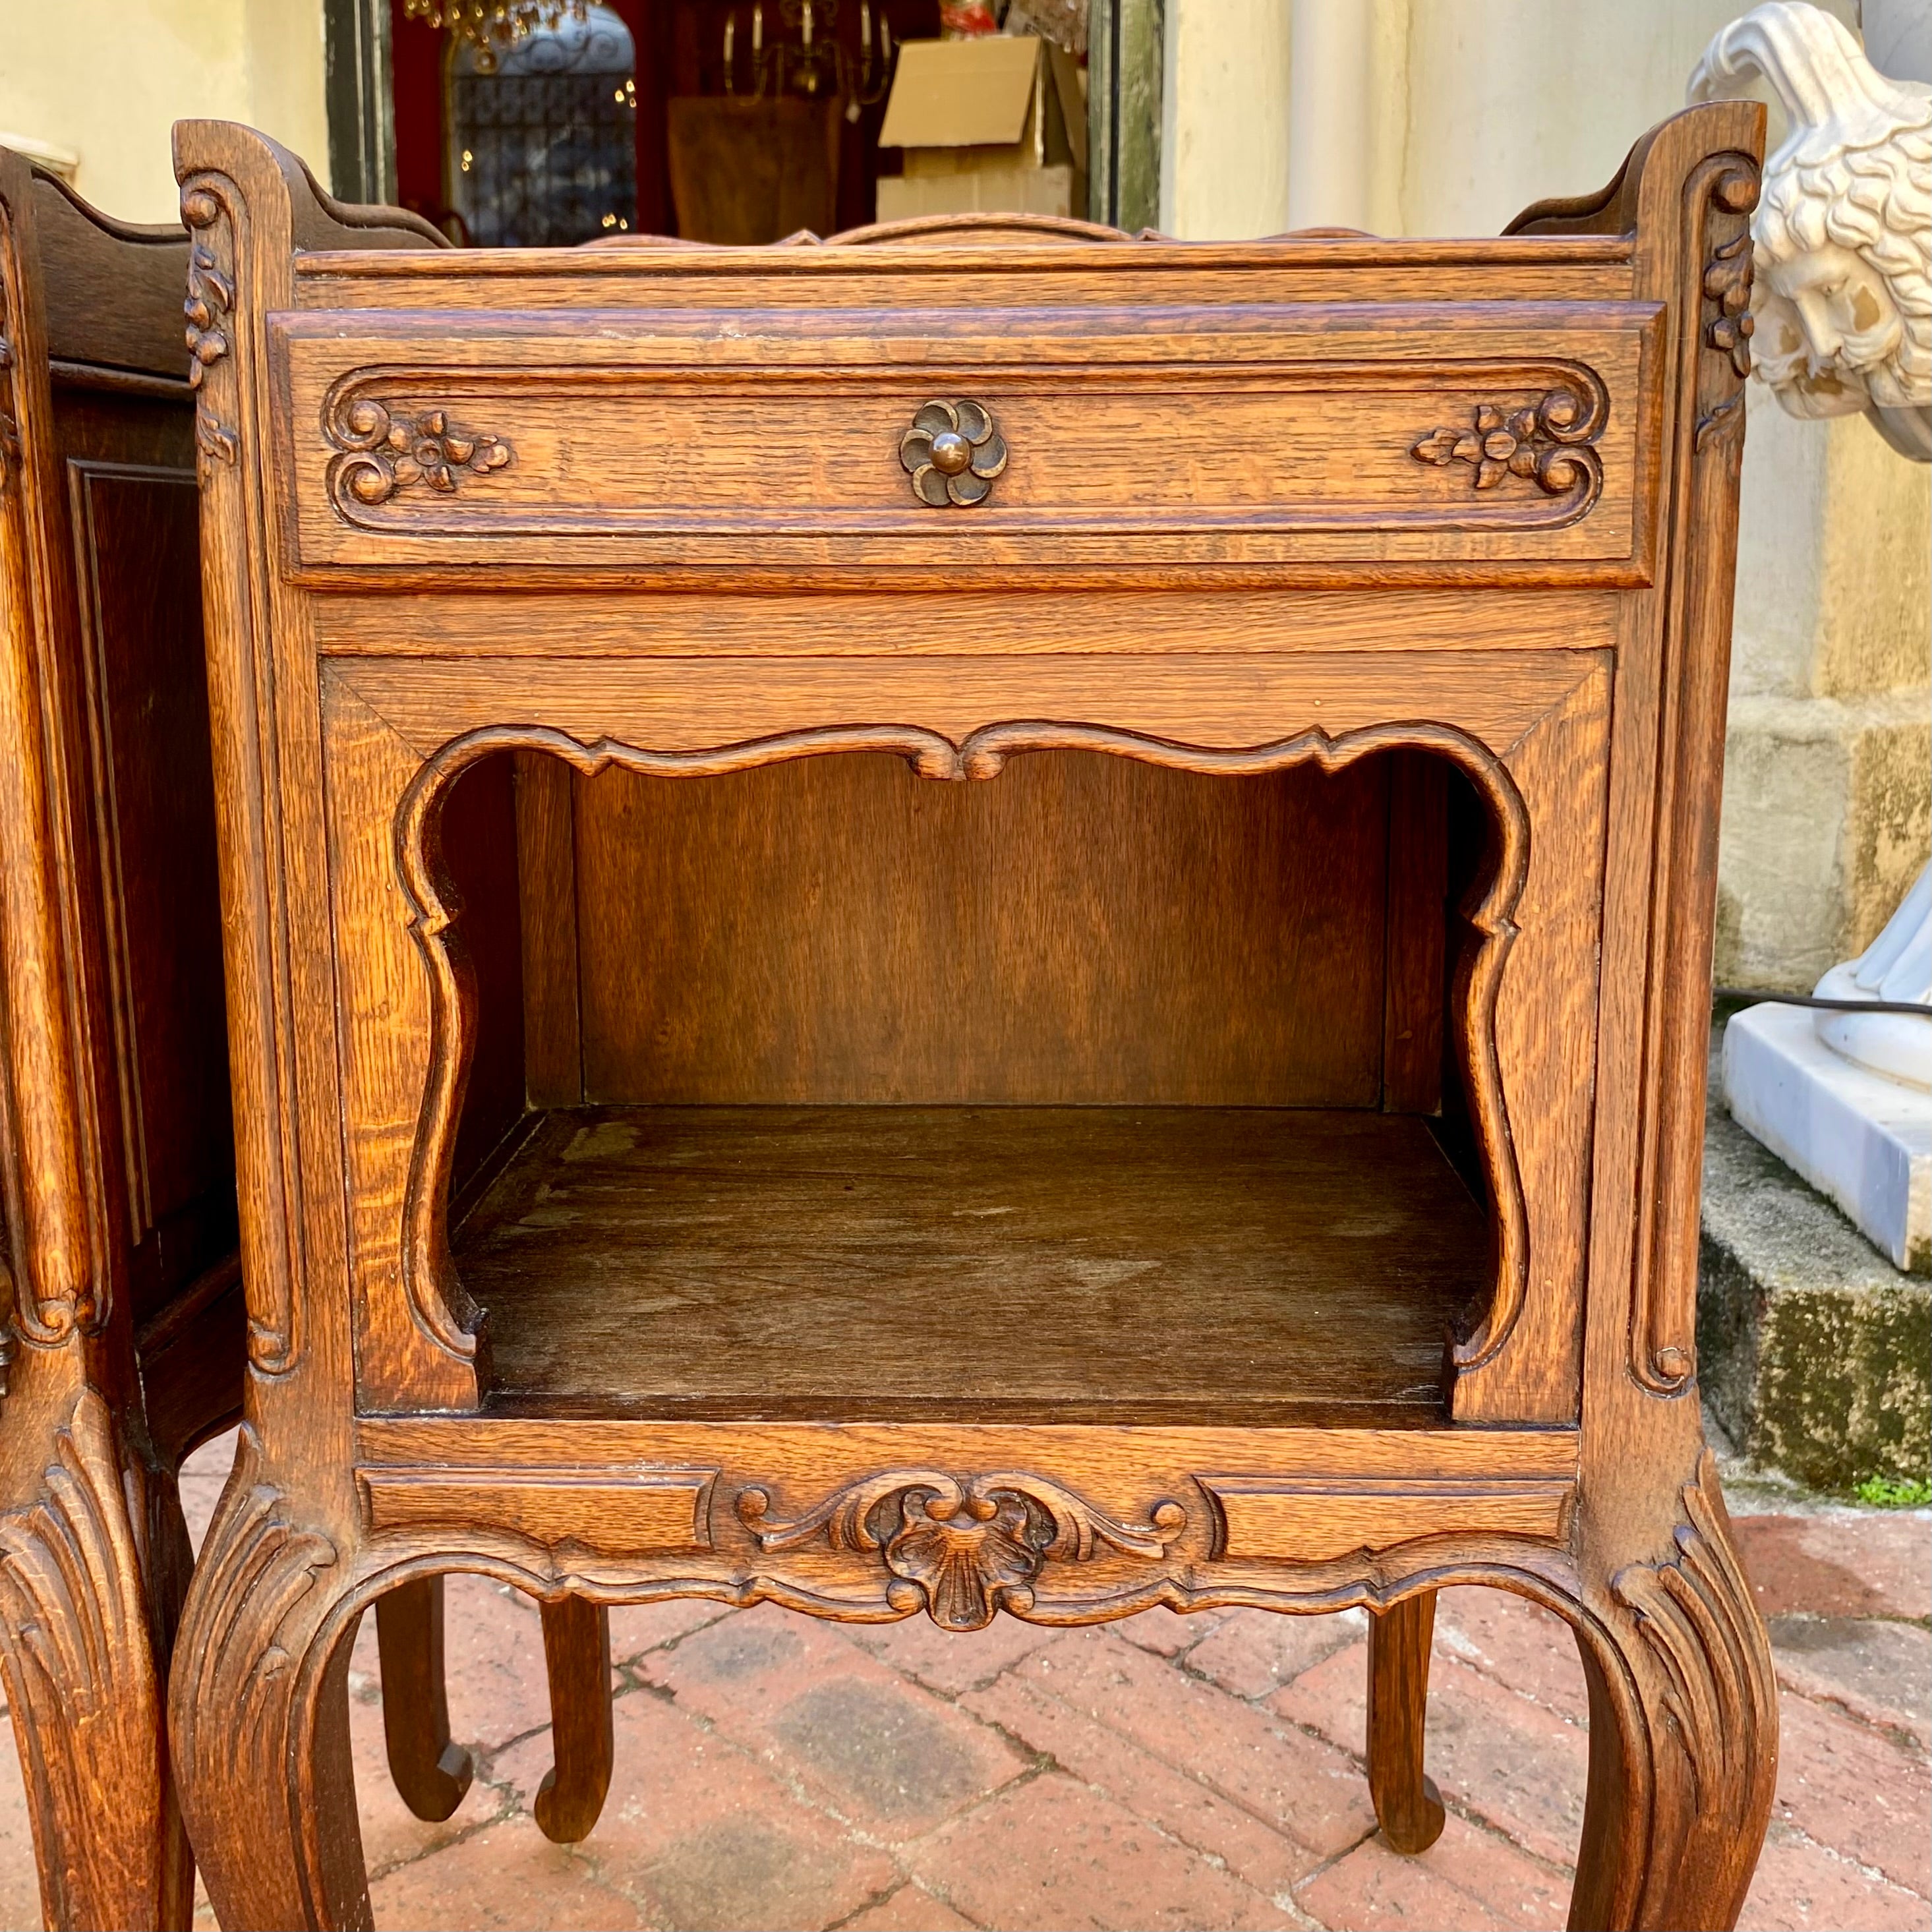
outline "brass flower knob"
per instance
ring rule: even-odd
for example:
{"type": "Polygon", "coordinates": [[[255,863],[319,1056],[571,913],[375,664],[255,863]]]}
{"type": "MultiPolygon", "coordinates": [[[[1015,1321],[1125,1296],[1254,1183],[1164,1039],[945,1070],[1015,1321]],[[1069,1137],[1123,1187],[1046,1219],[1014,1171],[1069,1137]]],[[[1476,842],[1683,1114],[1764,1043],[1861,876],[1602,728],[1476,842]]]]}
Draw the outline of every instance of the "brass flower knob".
{"type": "Polygon", "coordinates": [[[984,501],[1007,463],[1007,449],[989,411],[980,403],[964,398],[955,403],[934,400],[920,408],[901,442],[899,455],[916,495],[927,505],[969,506],[984,501]]]}

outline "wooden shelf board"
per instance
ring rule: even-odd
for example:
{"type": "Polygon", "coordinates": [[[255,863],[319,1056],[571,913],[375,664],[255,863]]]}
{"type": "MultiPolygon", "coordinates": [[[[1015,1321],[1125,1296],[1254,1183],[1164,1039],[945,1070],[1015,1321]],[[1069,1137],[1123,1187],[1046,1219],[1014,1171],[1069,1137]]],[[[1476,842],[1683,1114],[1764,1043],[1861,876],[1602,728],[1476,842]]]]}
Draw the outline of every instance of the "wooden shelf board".
{"type": "Polygon", "coordinates": [[[586,1107],[546,1114],[454,1235],[458,1268],[490,1318],[496,1413],[770,1419],[1310,1423],[1412,1427],[1441,1418],[1444,1336],[1455,1313],[1486,1288],[1490,1265],[1487,1222],[1418,1118],[1344,1109],[850,1106],[586,1107]]]}

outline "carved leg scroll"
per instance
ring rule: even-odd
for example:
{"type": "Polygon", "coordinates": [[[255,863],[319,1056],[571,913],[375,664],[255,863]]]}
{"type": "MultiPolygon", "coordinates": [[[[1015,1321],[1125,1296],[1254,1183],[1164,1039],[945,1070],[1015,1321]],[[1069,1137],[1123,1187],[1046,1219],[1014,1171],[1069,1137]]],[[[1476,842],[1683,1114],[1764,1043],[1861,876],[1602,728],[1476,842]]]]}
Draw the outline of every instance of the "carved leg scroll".
{"type": "Polygon", "coordinates": [[[1444,1815],[1438,1788],[1424,1772],[1426,1711],[1436,1594],[1432,1590],[1403,1600],[1388,1610],[1372,1614],[1369,1648],[1366,1724],[1369,1783],[1377,1819],[1384,1836],[1394,1850],[1408,1855],[1423,1852],[1435,1842],[1444,1827],[1444,1815]]]}
{"type": "Polygon", "coordinates": [[[614,1759],[608,1612],[604,1606],[574,1597],[541,1605],[553,1718],[554,1764],[542,1780],[533,1808],[537,1823],[553,1843],[575,1843],[587,1836],[596,1822],[608,1791],[614,1759]]]}
{"type": "Polygon", "coordinates": [[[1573,1928],[1729,1928],[1736,1923],[1768,1822],[1776,1774],[1776,1694],[1768,1643],[1734,1551],[1708,1453],[1686,1488],[1672,1554],[1662,1562],[1632,1563],[1616,1571],[1600,1598],[1593,1596],[1577,1624],[1589,1697],[1590,1756],[1586,1817],[1570,1923],[1573,1928]]]}
{"type": "Polygon", "coordinates": [[[445,1610],[442,1577],[434,1576],[411,1580],[379,1599],[375,1605],[386,1751],[392,1777],[404,1802],[418,1817],[433,1822],[446,1820],[455,1811],[472,1782],[474,1765],[470,1754],[450,1738],[446,1699],[444,1652],[445,1610]]]}
{"type": "Polygon", "coordinates": [[[46,1923],[50,1927],[185,1928],[191,1918],[193,1868],[166,1778],[158,1641],[165,1643],[172,1604],[150,1604],[158,1557],[163,1584],[180,1574],[186,1538],[170,1481],[124,1457],[106,1401],[84,1387],[54,1440],[56,1459],[44,1469],[38,1496],[0,1515],[0,1657],[28,1794],[46,1923]]]}
{"type": "Polygon", "coordinates": [[[235,1472],[211,1528],[188,1593],[170,1689],[170,1731],[182,1804],[215,1914],[224,1926],[368,1928],[371,1922],[350,1762],[346,1678],[357,1618],[332,1616],[352,1580],[328,1536],[292,1522],[281,1491],[260,1478],[263,1459],[253,1428],[243,1426],[235,1472]]]}

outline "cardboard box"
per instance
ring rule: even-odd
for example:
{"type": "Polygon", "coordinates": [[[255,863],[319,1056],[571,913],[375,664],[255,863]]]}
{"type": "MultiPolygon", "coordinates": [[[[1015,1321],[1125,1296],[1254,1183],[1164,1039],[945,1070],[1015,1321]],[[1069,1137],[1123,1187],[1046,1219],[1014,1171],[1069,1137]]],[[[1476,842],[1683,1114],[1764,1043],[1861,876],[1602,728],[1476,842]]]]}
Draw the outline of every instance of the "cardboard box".
{"type": "Polygon", "coordinates": [[[954,212],[1027,212],[1084,218],[1086,212],[1087,134],[1079,70],[1072,56],[1051,42],[1030,37],[993,35],[962,40],[908,41],[902,44],[879,145],[903,150],[904,174],[878,181],[877,218],[882,221],[954,212]]]}

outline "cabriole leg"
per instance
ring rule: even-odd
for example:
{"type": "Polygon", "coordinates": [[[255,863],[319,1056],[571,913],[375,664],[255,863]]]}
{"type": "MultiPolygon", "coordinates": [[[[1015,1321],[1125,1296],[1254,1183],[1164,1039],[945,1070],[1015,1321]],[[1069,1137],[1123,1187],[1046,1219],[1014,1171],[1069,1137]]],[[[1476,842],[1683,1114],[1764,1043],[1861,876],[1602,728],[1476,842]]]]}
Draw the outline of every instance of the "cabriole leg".
{"type": "Polygon", "coordinates": [[[443,1579],[436,1575],[410,1580],[378,1599],[375,1606],[386,1752],[392,1779],[407,1806],[420,1819],[439,1822],[454,1814],[472,1784],[475,1765],[470,1753],[451,1739],[448,1719],[444,1652],[445,1614],[443,1579]]]}
{"type": "Polygon", "coordinates": [[[1370,1787],[1378,1821],[1390,1846],[1405,1854],[1420,1853],[1434,1843],[1443,1828],[1445,1816],[1437,1787],[1424,1771],[1426,1700],[1436,1593],[1428,1590],[1372,1614],[1369,1647],[1366,1739],[1370,1787]]]}
{"type": "Polygon", "coordinates": [[[613,1766],[614,1744],[608,1610],[602,1605],[570,1597],[541,1605],[552,1712],[554,1764],[542,1780],[533,1809],[539,1827],[554,1843],[574,1843],[586,1837],[596,1823],[607,1793],[613,1766]]]}
{"type": "Polygon", "coordinates": [[[352,1582],[351,1565],[326,1534],[294,1522],[281,1491],[260,1478],[262,1459],[254,1430],[244,1425],[236,1466],[190,1586],[170,1692],[170,1732],[182,1804],[215,1914],[225,1927],[368,1928],[371,1922],[350,1760],[346,1675],[358,1617],[335,1614],[352,1582]]]}
{"type": "Polygon", "coordinates": [[[193,1866],[166,1772],[161,1686],[178,1581],[187,1569],[187,1538],[172,1480],[127,1456],[105,1400],[92,1388],[80,1389],[32,1496],[0,1514],[0,1661],[25,1773],[46,1923],[56,1932],[90,1927],[187,1928],[192,1916],[193,1866]]]}
{"type": "Polygon", "coordinates": [[[1645,1932],[1732,1928],[1742,1906],[1766,1826],[1776,1779],[1777,1697],[1768,1642],[1734,1551],[1712,1460],[1706,1453],[1696,1478],[1682,1490],[1683,1512],[1666,1557],[1621,1565],[1574,1612],[1589,1695],[1590,1754],[1586,1816],[1570,1921],[1572,1928],[1643,1928],[1645,1932]]]}

